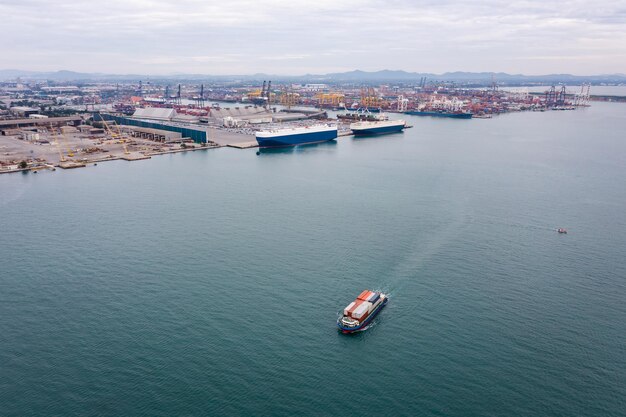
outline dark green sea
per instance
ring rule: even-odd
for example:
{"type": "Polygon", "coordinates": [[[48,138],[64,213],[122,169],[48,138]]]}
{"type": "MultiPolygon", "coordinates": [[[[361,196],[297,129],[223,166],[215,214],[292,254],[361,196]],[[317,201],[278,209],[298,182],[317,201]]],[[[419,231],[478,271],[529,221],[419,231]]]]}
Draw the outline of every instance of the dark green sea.
{"type": "Polygon", "coordinates": [[[111,161],[79,170],[0,175],[0,415],[5,416],[612,416],[626,416],[626,104],[594,103],[591,108],[574,111],[510,114],[487,120],[454,120],[406,117],[414,127],[400,134],[364,139],[341,138],[336,142],[256,154],[256,150],[219,149],[161,156],[140,162],[111,161]],[[365,288],[390,292],[390,302],[367,332],[342,336],[334,325],[339,312],[365,288]],[[567,236],[554,232],[557,227],[568,228],[567,236]]]}

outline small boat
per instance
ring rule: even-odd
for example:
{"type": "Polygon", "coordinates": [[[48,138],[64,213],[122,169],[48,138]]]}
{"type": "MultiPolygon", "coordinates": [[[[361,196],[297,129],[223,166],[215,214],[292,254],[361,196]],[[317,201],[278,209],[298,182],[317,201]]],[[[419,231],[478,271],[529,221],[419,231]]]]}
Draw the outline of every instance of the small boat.
{"type": "Polygon", "coordinates": [[[358,297],[343,310],[343,315],[338,319],[337,324],[340,331],[345,334],[366,330],[368,326],[374,318],[384,307],[388,301],[388,295],[376,291],[364,290],[358,297]]]}
{"type": "Polygon", "coordinates": [[[557,231],[560,234],[567,234],[567,230],[563,228],[558,228],[557,231]]]}

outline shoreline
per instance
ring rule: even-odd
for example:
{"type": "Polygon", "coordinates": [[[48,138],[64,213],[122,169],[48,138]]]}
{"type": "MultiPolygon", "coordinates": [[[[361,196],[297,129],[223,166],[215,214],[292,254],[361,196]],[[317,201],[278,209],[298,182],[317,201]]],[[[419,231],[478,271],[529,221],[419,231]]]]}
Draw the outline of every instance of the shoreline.
{"type": "Polygon", "coordinates": [[[64,170],[82,168],[102,162],[107,162],[112,161],[123,160],[131,162],[150,159],[154,156],[158,156],[168,154],[180,153],[222,148],[229,146],[216,144],[212,146],[196,146],[183,149],[174,149],[165,151],[151,152],[134,156],[126,156],[110,155],[106,157],[97,158],[88,160],[66,161],[54,163],[45,163],[43,162],[38,165],[29,166],[25,168],[18,168],[14,169],[0,170],[0,174],[10,174],[22,172],[27,172],[31,171],[35,173],[45,170],[55,171],[58,167],[64,170]]]}

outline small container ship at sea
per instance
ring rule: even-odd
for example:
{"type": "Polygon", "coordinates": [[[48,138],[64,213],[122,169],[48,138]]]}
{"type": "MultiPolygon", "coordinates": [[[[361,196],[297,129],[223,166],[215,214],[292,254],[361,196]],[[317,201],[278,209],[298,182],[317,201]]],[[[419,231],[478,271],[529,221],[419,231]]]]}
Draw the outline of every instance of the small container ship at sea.
{"type": "Polygon", "coordinates": [[[294,146],[324,142],[338,138],[338,129],[336,125],[321,124],[319,125],[260,131],[256,133],[256,140],[261,148],[294,146]]]}
{"type": "Polygon", "coordinates": [[[384,121],[362,121],[350,124],[350,128],[355,136],[376,135],[399,132],[403,130],[406,126],[405,120],[386,120],[384,121]]]}
{"type": "Polygon", "coordinates": [[[374,318],[382,309],[388,301],[388,295],[376,291],[364,290],[357,298],[344,309],[342,317],[338,319],[337,324],[338,328],[344,333],[351,333],[365,330],[374,318]]]}

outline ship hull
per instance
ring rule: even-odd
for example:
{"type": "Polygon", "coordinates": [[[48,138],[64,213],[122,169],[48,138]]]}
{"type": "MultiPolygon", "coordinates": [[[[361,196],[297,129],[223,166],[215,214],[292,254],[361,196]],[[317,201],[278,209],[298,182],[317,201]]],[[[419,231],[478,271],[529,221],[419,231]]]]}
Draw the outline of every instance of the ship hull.
{"type": "Polygon", "coordinates": [[[385,126],[379,127],[361,128],[357,128],[351,130],[355,136],[368,136],[385,134],[399,132],[403,130],[406,125],[402,124],[401,125],[385,126]]]}
{"type": "Polygon", "coordinates": [[[386,297],[380,304],[359,326],[355,327],[346,327],[341,324],[341,318],[337,322],[338,329],[343,333],[346,334],[358,332],[366,329],[371,322],[380,312],[388,302],[388,298],[386,297]]]}
{"type": "Polygon", "coordinates": [[[404,114],[419,116],[423,116],[442,117],[460,119],[471,119],[474,115],[471,113],[452,113],[428,111],[408,111],[404,114]]]}
{"type": "Polygon", "coordinates": [[[332,130],[304,133],[286,134],[281,136],[263,137],[256,136],[256,139],[260,148],[284,147],[318,143],[330,141],[337,138],[338,134],[337,129],[332,130]]]}

